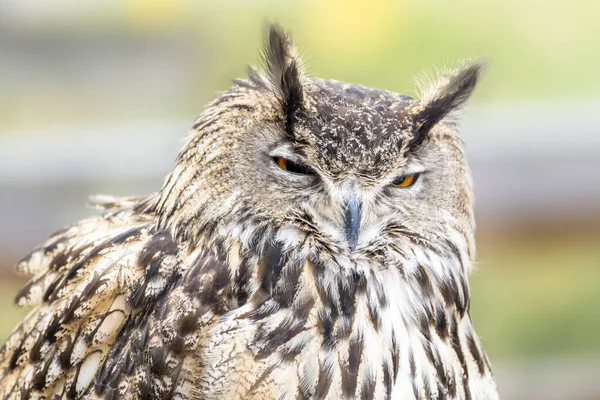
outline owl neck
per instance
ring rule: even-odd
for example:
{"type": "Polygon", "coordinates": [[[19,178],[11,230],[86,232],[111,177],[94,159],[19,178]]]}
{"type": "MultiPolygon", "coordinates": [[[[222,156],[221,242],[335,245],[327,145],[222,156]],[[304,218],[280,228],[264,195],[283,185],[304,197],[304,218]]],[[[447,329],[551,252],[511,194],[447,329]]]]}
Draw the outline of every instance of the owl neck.
{"type": "Polygon", "coordinates": [[[249,347],[256,359],[283,360],[308,366],[306,379],[317,377],[308,394],[319,398],[331,389],[340,397],[350,397],[373,390],[391,391],[394,383],[404,379],[417,398],[430,396],[440,382],[452,380],[454,390],[466,390],[463,378],[469,372],[464,355],[468,352],[483,365],[485,357],[476,343],[468,315],[469,292],[461,256],[464,252],[458,244],[441,248],[418,247],[407,239],[397,246],[411,250],[370,257],[354,258],[334,254],[317,243],[281,241],[281,234],[264,235],[265,240],[232,240],[226,245],[229,256],[230,275],[235,277],[232,295],[246,311],[236,317],[250,321],[254,331],[249,347]]]}

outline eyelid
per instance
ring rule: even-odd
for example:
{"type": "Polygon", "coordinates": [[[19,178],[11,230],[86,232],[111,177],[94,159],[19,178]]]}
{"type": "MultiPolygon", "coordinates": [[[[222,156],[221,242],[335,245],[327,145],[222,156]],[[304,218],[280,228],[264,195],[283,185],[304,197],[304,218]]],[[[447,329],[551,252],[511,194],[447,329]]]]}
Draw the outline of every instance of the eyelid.
{"type": "Polygon", "coordinates": [[[279,157],[287,159],[296,162],[304,162],[298,155],[298,147],[291,144],[283,144],[273,149],[268,153],[270,157],[279,157]]]}
{"type": "Polygon", "coordinates": [[[298,164],[306,165],[306,164],[302,159],[295,155],[284,154],[280,153],[274,153],[269,155],[272,159],[281,158],[282,158],[298,164]]]}
{"type": "Polygon", "coordinates": [[[392,175],[391,175],[389,179],[390,181],[391,182],[400,177],[411,175],[423,176],[424,175],[429,173],[430,171],[426,169],[419,165],[417,166],[413,166],[409,168],[403,169],[397,171],[392,175]]]}
{"type": "Polygon", "coordinates": [[[400,170],[396,171],[396,176],[408,175],[415,174],[421,174],[425,172],[426,172],[426,170],[425,166],[420,163],[412,162],[402,168],[400,170]]]}

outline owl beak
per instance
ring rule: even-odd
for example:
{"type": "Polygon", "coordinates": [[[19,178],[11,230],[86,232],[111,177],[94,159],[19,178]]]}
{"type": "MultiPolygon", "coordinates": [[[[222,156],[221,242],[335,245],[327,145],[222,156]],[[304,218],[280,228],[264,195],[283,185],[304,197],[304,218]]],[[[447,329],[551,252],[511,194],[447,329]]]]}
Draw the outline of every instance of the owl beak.
{"type": "Polygon", "coordinates": [[[346,239],[348,243],[350,250],[352,251],[356,248],[358,241],[360,228],[361,206],[361,202],[357,199],[353,198],[348,201],[346,205],[345,214],[345,229],[346,239]]]}

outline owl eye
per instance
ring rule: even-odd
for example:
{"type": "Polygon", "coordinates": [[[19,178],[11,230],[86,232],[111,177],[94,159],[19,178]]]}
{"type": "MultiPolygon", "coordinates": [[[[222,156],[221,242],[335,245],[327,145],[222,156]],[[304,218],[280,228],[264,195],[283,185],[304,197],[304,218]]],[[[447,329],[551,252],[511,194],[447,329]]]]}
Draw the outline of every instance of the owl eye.
{"type": "Polygon", "coordinates": [[[392,183],[393,186],[401,188],[407,188],[411,186],[415,183],[418,178],[419,174],[408,174],[410,175],[405,175],[397,177],[392,183]]]}
{"type": "Polygon", "coordinates": [[[273,157],[273,161],[282,169],[293,173],[307,175],[313,175],[314,173],[312,169],[306,165],[286,159],[282,157],[273,157]]]}

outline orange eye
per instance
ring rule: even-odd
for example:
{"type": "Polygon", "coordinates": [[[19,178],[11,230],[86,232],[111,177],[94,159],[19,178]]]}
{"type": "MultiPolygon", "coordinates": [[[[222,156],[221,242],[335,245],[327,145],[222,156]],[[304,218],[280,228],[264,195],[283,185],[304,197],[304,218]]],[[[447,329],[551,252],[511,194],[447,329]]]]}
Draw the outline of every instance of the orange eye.
{"type": "Polygon", "coordinates": [[[276,157],[275,160],[276,162],[282,169],[287,170],[287,160],[283,158],[279,157],[276,157]]]}
{"type": "Polygon", "coordinates": [[[307,175],[314,175],[314,170],[307,166],[301,163],[289,160],[282,157],[273,157],[273,161],[282,169],[293,173],[307,175]]]}
{"type": "Polygon", "coordinates": [[[401,176],[395,179],[392,183],[393,186],[402,188],[406,188],[412,186],[415,182],[418,176],[417,174],[409,174],[411,175],[407,175],[401,176]]]}

